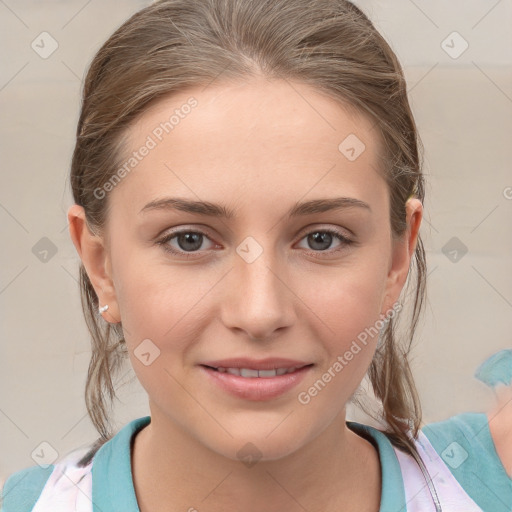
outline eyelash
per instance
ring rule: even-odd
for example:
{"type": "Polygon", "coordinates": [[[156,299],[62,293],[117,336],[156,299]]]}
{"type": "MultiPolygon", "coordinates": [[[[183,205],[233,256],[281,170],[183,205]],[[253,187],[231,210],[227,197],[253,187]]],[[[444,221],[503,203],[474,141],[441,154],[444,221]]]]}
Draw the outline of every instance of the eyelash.
{"type": "MultiPolygon", "coordinates": [[[[208,234],[200,230],[193,230],[187,229],[172,232],[156,242],[157,244],[162,246],[163,250],[174,255],[183,256],[188,259],[190,258],[194,258],[196,254],[200,253],[200,251],[195,251],[189,252],[176,250],[170,247],[167,243],[181,234],[199,234],[209,239],[208,234]]],[[[346,247],[355,244],[356,242],[346,237],[342,232],[332,228],[326,228],[324,229],[318,229],[305,233],[301,240],[314,233],[327,233],[332,235],[338,239],[342,244],[339,248],[332,250],[317,251],[311,250],[305,250],[309,254],[316,255],[324,253],[335,253],[341,251],[346,247]]]]}

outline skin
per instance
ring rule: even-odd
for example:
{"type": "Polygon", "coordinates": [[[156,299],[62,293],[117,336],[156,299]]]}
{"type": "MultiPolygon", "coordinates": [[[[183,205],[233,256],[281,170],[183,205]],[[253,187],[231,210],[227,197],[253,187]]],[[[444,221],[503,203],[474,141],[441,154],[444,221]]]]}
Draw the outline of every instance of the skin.
{"type": "MultiPolygon", "coordinates": [[[[102,317],[111,323],[122,321],[133,369],[148,394],[152,422],[135,437],[132,459],[135,489],[141,512],[189,510],[192,506],[201,511],[314,511],[339,510],[378,511],[381,491],[381,471],[376,447],[347,428],[344,407],[363,379],[375,351],[377,336],[369,339],[367,345],[305,406],[296,397],[320,378],[365,328],[372,326],[396,303],[407,276],[422,217],[421,201],[411,198],[406,205],[407,232],[399,239],[391,236],[388,188],[378,169],[382,142],[371,121],[307,85],[257,77],[243,82],[192,88],[154,104],[127,132],[129,152],[140,147],[154,128],[193,95],[199,103],[108,195],[110,210],[104,236],[92,234],[85,224],[83,208],[74,204],[69,210],[70,234],[101,303],[110,305],[102,317]],[[303,383],[273,400],[255,402],[233,397],[209,382],[198,368],[200,362],[236,356],[293,358],[314,364],[303,383]],[[236,211],[235,219],[221,219],[176,211],[139,212],[149,201],[167,196],[222,203],[236,211]],[[298,201],[340,196],[353,197],[367,203],[371,209],[355,207],[288,220],[285,213],[298,201]],[[190,231],[204,230],[207,235],[191,259],[167,253],[156,241],[176,227],[190,231]],[[316,247],[306,235],[327,228],[336,228],[356,243],[347,246],[335,237],[316,247]],[[358,158],[351,162],[337,148],[353,132],[367,147],[358,158]],[[133,353],[142,340],[150,338],[161,354],[147,367],[133,353]],[[235,250],[250,235],[263,248],[260,256],[249,264],[235,250]],[[261,459],[250,468],[240,462],[236,453],[249,441],[261,452],[261,459]]],[[[177,237],[166,243],[185,254],[191,243],[180,246],[177,237]]]]}

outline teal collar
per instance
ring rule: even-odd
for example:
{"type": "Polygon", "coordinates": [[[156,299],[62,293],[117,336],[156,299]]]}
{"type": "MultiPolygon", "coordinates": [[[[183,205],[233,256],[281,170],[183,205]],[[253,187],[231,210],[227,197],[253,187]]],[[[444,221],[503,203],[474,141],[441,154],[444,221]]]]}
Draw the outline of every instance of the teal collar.
{"type": "Polygon", "coordinates": [[[140,512],[137,502],[134,487],[131,466],[131,445],[134,435],[140,430],[150,423],[151,417],[147,416],[133,420],[126,425],[111,439],[101,446],[93,459],[92,474],[92,490],[93,512],[140,512]]]}
{"type": "MultiPolygon", "coordinates": [[[[138,506],[134,489],[131,462],[131,444],[136,433],[149,424],[151,420],[150,415],[133,420],[123,427],[119,432],[99,449],[94,458],[92,470],[92,484],[93,512],[140,512],[138,506]]],[[[399,463],[392,446],[385,434],[373,427],[355,422],[347,421],[347,427],[371,441],[378,449],[382,472],[382,481],[381,504],[379,512],[398,512],[406,510],[404,486],[399,463]]]]}
{"type": "Polygon", "coordinates": [[[384,433],[371,426],[362,424],[357,422],[347,421],[347,427],[356,433],[366,438],[376,446],[378,450],[381,467],[382,479],[381,502],[379,512],[403,512],[407,510],[404,485],[400,465],[393,447],[391,443],[384,433]]]}

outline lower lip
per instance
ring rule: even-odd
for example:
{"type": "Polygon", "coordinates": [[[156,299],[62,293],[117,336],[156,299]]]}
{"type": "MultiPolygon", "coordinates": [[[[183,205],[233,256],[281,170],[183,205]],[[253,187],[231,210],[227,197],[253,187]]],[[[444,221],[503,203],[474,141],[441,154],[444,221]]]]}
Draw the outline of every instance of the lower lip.
{"type": "Polygon", "coordinates": [[[255,401],[264,401],[276,398],[297,386],[313,366],[309,365],[296,370],[292,373],[271,377],[260,377],[248,378],[217,371],[205,366],[200,366],[201,370],[207,374],[210,379],[222,389],[235,396],[243,399],[255,401]]]}

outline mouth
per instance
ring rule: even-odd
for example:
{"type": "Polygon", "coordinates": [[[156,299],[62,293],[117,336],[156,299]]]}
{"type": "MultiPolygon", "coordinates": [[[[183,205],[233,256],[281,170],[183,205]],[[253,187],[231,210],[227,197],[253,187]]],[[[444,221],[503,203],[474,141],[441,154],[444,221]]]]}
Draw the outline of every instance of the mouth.
{"type": "Polygon", "coordinates": [[[218,361],[212,361],[200,364],[199,366],[206,378],[219,389],[240,399],[255,401],[262,401],[274,399],[286,394],[298,385],[310,371],[314,364],[294,360],[276,359],[270,359],[258,361],[243,358],[218,361]]]}
{"type": "Polygon", "coordinates": [[[226,373],[239,376],[245,378],[271,378],[296,372],[298,370],[307,366],[313,366],[310,364],[306,365],[287,367],[280,367],[272,369],[268,369],[260,370],[253,368],[224,367],[217,367],[205,365],[201,365],[209,369],[222,373],[226,373]]]}

